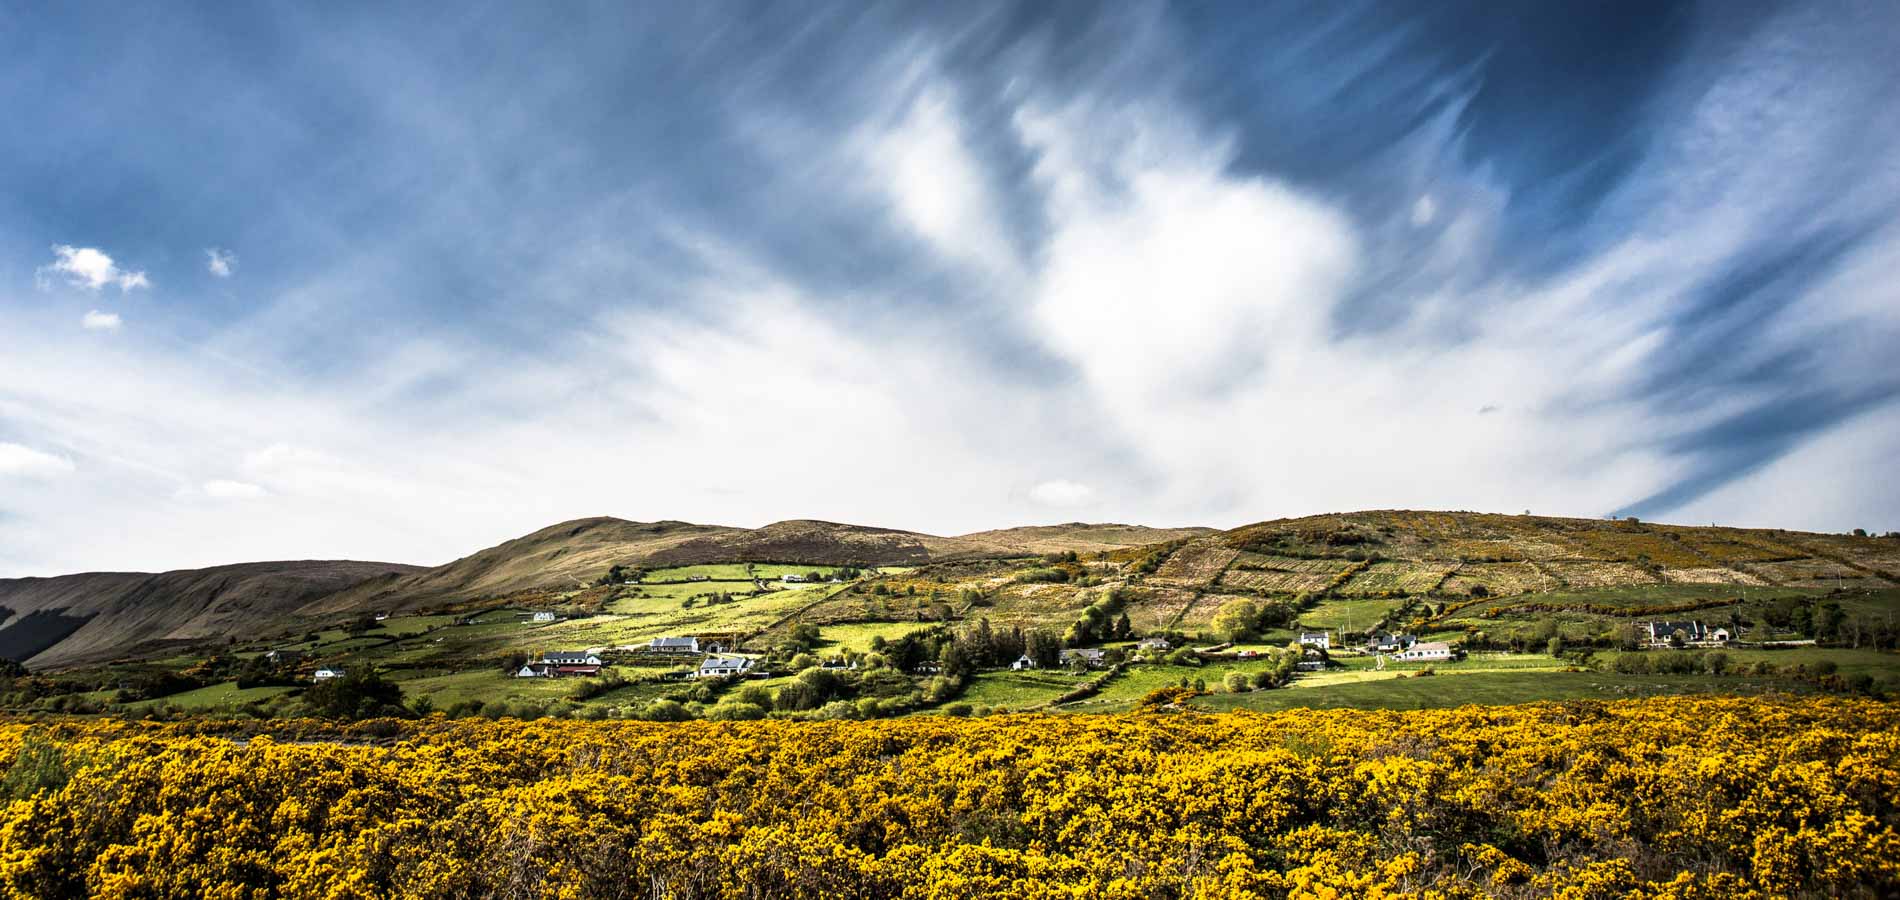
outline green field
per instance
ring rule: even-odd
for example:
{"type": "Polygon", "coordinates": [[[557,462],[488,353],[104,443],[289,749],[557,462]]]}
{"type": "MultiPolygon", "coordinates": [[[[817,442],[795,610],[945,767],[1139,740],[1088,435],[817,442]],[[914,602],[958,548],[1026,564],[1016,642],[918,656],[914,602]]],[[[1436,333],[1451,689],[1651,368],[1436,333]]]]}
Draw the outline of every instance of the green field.
{"type": "Polygon", "coordinates": [[[1301,612],[1298,617],[1299,624],[1310,628],[1325,629],[1352,629],[1362,631],[1375,625],[1388,613],[1401,608],[1410,601],[1400,598],[1335,599],[1328,598],[1312,609],[1301,612]]]}
{"type": "Polygon", "coordinates": [[[1088,679],[1088,675],[1073,675],[1064,670],[1041,671],[1005,671],[981,672],[957,700],[975,706],[985,706],[998,710],[1019,710],[1048,703],[1078,686],[1088,679]]]}
{"type": "Polygon", "coordinates": [[[888,641],[895,640],[913,632],[930,627],[927,623],[912,622],[868,622],[821,625],[821,651],[853,650],[863,652],[869,650],[873,638],[882,637],[888,641]]]}
{"type": "Polygon", "coordinates": [[[126,704],[128,709],[141,709],[160,704],[180,709],[199,711],[208,711],[218,709],[234,709],[254,701],[268,700],[297,689],[285,686],[268,686],[239,689],[235,682],[226,682],[150,700],[126,704]]]}
{"type": "Polygon", "coordinates": [[[1194,698],[1192,706],[1213,710],[1249,709],[1270,711],[1304,707],[1329,708],[1418,709],[1584,699],[1621,699],[1668,694],[1717,693],[1808,692],[1812,689],[1798,682],[1770,679],[1694,676],[1624,676],[1592,672],[1540,672],[1535,675],[1495,671],[1457,675],[1347,683],[1308,689],[1284,689],[1235,694],[1217,693],[1194,698]]]}

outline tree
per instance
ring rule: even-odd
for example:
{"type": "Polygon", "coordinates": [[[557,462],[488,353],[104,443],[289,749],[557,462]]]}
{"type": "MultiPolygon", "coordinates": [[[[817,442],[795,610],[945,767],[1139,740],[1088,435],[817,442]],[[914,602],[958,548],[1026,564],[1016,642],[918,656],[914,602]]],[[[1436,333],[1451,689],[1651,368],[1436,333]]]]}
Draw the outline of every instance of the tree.
{"type": "MultiPolygon", "coordinates": [[[[1028,633],[1024,653],[1032,659],[1039,668],[1056,668],[1059,664],[1062,647],[1062,641],[1052,633],[1042,629],[1036,629],[1028,633]]],[[[949,674],[946,668],[945,675],[949,674]]]]}
{"type": "Polygon", "coordinates": [[[1118,640],[1125,640],[1133,636],[1132,623],[1127,612],[1123,611],[1115,623],[1113,637],[1118,640]]]}
{"type": "Polygon", "coordinates": [[[1251,680],[1247,673],[1241,672],[1230,672],[1224,679],[1225,688],[1230,693],[1241,693],[1248,692],[1251,688],[1251,680]]]}
{"type": "Polygon", "coordinates": [[[1250,599],[1236,599],[1225,604],[1216,614],[1212,622],[1212,628],[1228,641],[1240,641],[1254,634],[1260,615],[1259,605],[1250,599]]]}
{"type": "Polygon", "coordinates": [[[1557,657],[1561,655],[1564,649],[1564,643],[1562,637],[1558,636],[1551,636],[1546,643],[1546,649],[1548,654],[1553,657],[1557,657]]]}

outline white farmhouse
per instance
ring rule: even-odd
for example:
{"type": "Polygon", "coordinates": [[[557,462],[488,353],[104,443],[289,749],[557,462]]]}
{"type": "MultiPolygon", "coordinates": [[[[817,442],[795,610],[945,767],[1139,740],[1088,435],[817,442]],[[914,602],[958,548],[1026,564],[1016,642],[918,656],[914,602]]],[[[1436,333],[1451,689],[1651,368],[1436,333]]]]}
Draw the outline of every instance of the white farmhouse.
{"type": "Polygon", "coordinates": [[[1301,645],[1316,647],[1323,650],[1330,650],[1330,631],[1320,632],[1303,632],[1299,634],[1298,641],[1301,645]]]}
{"type": "Polygon", "coordinates": [[[712,656],[704,659],[692,677],[699,678],[712,678],[744,675],[753,667],[753,660],[745,657],[732,656],[726,657],[712,656]]]}
{"type": "Polygon", "coordinates": [[[344,677],[346,673],[343,668],[321,668],[315,671],[313,676],[316,681],[326,681],[332,679],[344,677]]]}
{"type": "Polygon", "coordinates": [[[1453,652],[1450,644],[1445,642],[1417,642],[1396,654],[1397,659],[1412,661],[1446,661],[1453,659],[1453,652]]]}

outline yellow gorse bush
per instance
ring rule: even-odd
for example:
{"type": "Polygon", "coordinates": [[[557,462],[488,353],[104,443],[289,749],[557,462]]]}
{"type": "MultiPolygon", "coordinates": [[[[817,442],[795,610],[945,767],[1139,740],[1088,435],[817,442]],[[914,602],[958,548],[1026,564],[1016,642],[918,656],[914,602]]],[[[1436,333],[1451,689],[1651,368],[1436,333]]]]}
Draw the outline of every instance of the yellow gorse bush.
{"type": "Polygon", "coordinates": [[[236,726],[68,722],[0,725],[0,760],[16,760],[0,830],[0,890],[13,897],[212,897],[1110,898],[1657,897],[1893,896],[1900,888],[1900,705],[1863,700],[1674,699],[1409,712],[1297,711],[1268,715],[1027,716],[856,722],[608,723],[435,720],[379,727],[394,736],[372,744],[321,722],[281,724],[278,738],[203,733],[236,726]]]}

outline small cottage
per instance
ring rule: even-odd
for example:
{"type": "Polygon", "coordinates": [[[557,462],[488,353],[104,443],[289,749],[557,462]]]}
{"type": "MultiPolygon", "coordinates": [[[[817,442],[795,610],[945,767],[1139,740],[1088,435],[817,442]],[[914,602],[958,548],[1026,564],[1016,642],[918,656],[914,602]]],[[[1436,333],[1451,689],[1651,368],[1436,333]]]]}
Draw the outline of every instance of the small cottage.
{"type": "Polygon", "coordinates": [[[1397,659],[1412,661],[1444,661],[1453,659],[1453,651],[1451,645],[1445,642],[1418,642],[1396,654],[1397,659]]]}
{"type": "Polygon", "coordinates": [[[656,637],[651,640],[645,649],[650,653],[677,655],[695,655],[701,652],[698,639],[694,637],[656,637]]]}
{"type": "Polygon", "coordinates": [[[1068,665],[1082,664],[1090,668],[1099,668],[1106,664],[1106,651],[1099,649],[1070,649],[1062,651],[1061,658],[1063,664],[1068,665]]]}
{"type": "Polygon", "coordinates": [[[317,681],[326,681],[332,679],[344,677],[346,673],[343,668],[320,668],[315,671],[313,678],[317,681]]]}
{"type": "Polygon", "coordinates": [[[1330,650],[1330,632],[1323,631],[1321,632],[1303,632],[1299,634],[1298,641],[1301,645],[1315,647],[1322,650],[1330,650]]]}
{"type": "Polygon", "coordinates": [[[603,664],[602,659],[595,653],[591,651],[555,651],[543,653],[542,661],[559,666],[564,665],[584,665],[599,666],[603,664]]]}
{"type": "Polygon", "coordinates": [[[694,673],[695,678],[708,678],[742,676],[752,668],[754,663],[750,658],[734,656],[717,657],[706,658],[694,673]]]}
{"type": "Polygon", "coordinates": [[[1011,663],[1010,669],[1018,671],[1036,669],[1038,666],[1035,660],[1026,654],[1022,654],[1018,659],[1011,663]]]}

